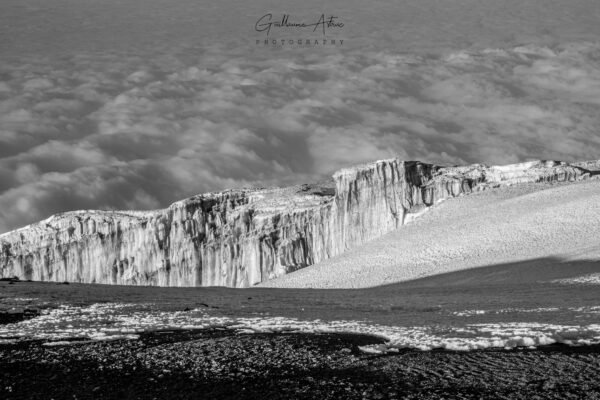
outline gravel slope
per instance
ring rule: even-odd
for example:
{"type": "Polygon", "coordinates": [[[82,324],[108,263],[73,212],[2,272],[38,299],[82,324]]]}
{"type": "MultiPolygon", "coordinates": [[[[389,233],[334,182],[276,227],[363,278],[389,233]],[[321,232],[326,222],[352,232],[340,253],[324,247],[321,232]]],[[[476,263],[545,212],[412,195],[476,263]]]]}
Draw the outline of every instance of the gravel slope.
{"type": "Polygon", "coordinates": [[[553,257],[559,260],[600,260],[600,180],[566,184],[529,184],[510,186],[448,200],[430,210],[417,220],[392,233],[324,262],[262,284],[269,287],[355,288],[384,285],[448,272],[544,257],[553,257]]]}
{"type": "Polygon", "coordinates": [[[0,398],[7,399],[295,399],[532,399],[600,398],[600,385],[597,379],[600,369],[598,346],[575,348],[552,346],[539,350],[452,352],[425,352],[409,350],[390,356],[376,356],[360,353],[357,346],[379,342],[377,338],[355,335],[321,334],[317,335],[277,334],[235,335],[228,331],[195,331],[156,332],[143,335],[140,340],[99,342],[47,347],[35,342],[0,346],[0,398]]]}

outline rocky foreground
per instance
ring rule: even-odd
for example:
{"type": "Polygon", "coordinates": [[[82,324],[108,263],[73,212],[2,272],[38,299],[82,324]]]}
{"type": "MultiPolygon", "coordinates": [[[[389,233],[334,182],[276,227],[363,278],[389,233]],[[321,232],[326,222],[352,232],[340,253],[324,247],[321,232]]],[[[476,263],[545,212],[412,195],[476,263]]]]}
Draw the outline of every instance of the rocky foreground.
{"type": "Polygon", "coordinates": [[[571,348],[555,346],[534,350],[455,352],[442,351],[424,352],[409,350],[386,356],[367,355],[359,352],[358,346],[379,342],[377,338],[367,336],[323,334],[315,335],[293,334],[234,334],[229,331],[212,330],[146,333],[139,340],[77,343],[57,346],[42,346],[39,341],[0,346],[0,397],[4,399],[124,399],[216,399],[225,398],[248,399],[508,399],[600,399],[600,347],[571,348]]]}
{"type": "Polygon", "coordinates": [[[504,166],[473,165],[460,167],[443,167],[425,163],[391,159],[337,171],[330,182],[285,188],[233,190],[199,195],[173,204],[166,209],[153,211],[78,211],[65,213],[0,236],[0,276],[41,281],[173,286],[210,286],[249,287],[326,260],[397,229],[427,209],[445,199],[493,188],[537,182],[567,182],[585,180],[598,176],[599,162],[569,163],[553,161],[536,161],[504,166]]]}
{"type": "Polygon", "coordinates": [[[600,398],[600,346],[598,321],[600,313],[597,284],[560,282],[582,275],[599,274],[600,266],[597,261],[568,262],[550,259],[468,270],[377,288],[348,290],[245,288],[179,288],[27,282],[12,280],[0,282],[0,329],[0,399],[71,399],[75,398],[208,399],[296,399],[386,399],[589,399],[600,398]],[[479,342],[492,336],[509,339],[484,350],[462,351],[420,351],[398,346],[412,337],[412,346],[426,346],[429,339],[452,344],[457,339],[479,342]],[[538,345],[537,349],[526,347],[537,342],[523,339],[540,337],[535,329],[551,329],[543,335],[559,343],[586,344],[582,346],[538,345]],[[343,320],[356,321],[333,333],[334,327],[343,320]],[[384,326],[402,328],[395,339],[384,326]],[[268,322],[280,321],[277,330],[265,331],[268,322]],[[432,334],[436,327],[439,338],[419,335],[424,330],[432,334]],[[205,325],[208,317],[220,320],[219,325],[205,325]],[[367,330],[358,330],[358,321],[364,321],[367,330]],[[301,331],[301,325],[315,328],[301,331]],[[374,354],[378,348],[388,353],[374,354]]]}

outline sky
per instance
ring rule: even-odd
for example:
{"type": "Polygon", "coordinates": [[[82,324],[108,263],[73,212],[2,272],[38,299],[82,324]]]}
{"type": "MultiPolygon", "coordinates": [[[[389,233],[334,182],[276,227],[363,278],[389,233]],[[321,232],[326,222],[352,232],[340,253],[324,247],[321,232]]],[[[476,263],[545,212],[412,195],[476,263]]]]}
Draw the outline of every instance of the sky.
{"type": "Polygon", "coordinates": [[[341,167],[391,157],[445,164],[485,163],[498,164],[538,159],[577,160],[600,159],[600,2],[593,0],[401,0],[302,2],[280,1],[130,0],[2,0],[0,7],[0,234],[59,212],[78,209],[156,209],[198,193],[243,187],[287,185],[322,180],[341,167]],[[254,30],[257,19],[270,12],[278,19],[286,12],[292,21],[315,22],[321,14],[335,15],[344,27],[328,29],[325,37],[308,29],[272,29],[268,39],[286,39],[286,45],[264,45],[265,33],[254,30]],[[314,45],[326,38],[330,43],[314,45]]]}

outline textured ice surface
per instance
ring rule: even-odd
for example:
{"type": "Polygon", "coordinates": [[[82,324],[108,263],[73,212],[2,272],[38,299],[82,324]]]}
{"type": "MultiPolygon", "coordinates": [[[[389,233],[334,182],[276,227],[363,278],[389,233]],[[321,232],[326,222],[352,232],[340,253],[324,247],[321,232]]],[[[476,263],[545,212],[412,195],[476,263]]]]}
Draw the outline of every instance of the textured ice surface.
{"type": "MultiPolygon", "coordinates": [[[[344,261],[361,274],[385,263],[386,259],[401,265],[390,265],[394,271],[370,272],[368,278],[334,283],[332,287],[353,287],[395,282],[390,276],[404,273],[403,279],[420,277],[437,263],[440,272],[497,262],[511,252],[509,260],[530,258],[535,248],[543,254],[549,246],[555,254],[570,252],[597,232],[600,209],[597,199],[600,188],[594,172],[569,163],[554,161],[536,161],[500,166],[471,165],[454,167],[441,167],[426,163],[388,159],[343,169],[333,174],[333,181],[326,185],[305,185],[271,189],[230,191],[198,195],[175,203],[165,209],[152,212],[117,212],[83,211],[64,213],[0,236],[0,275],[36,280],[137,285],[248,287],[324,261],[325,269],[339,279],[353,275],[338,273],[336,261],[326,261],[351,249],[360,256],[360,245],[372,240],[375,245],[365,246],[367,256],[344,261]],[[462,207],[460,217],[447,208],[436,218],[428,218],[424,211],[446,199],[513,186],[525,186],[509,200],[531,189],[526,184],[540,183],[538,199],[528,197],[520,204],[502,199],[496,194],[487,195],[488,209],[477,209],[486,199],[481,197],[462,207]],[[437,232],[426,229],[407,230],[397,229],[411,221],[415,225],[428,220],[437,232]],[[591,186],[575,185],[549,190],[549,185],[593,179],[591,186]],[[587,225],[563,224],[565,219],[585,220],[587,225]],[[388,240],[375,240],[389,232],[388,240]],[[563,211],[568,202],[573,211],[563,211]],[[414,214],[421,218],[405,218],[414,214]]],[[[332,285],[327,276],[316,276],[304,281],[303,285],[332,285]]]]}
{"type": "MultiPolygon", "coordinates": [[[[600,263],[600,242],[593,239],[600,236],[600,180],[591,180],[583,183],[552,185],[531,185],[521,184],[450,199],[433,208],[414,222],[361,246],[357,246],[340,255],[263,284],[263,286],[280,287],[344,288],[376,286],[443,274],[455,271],[473,269],[463,277],[465,282],[484,284],[500,280],[508,282],[546,282],[567,278],[563,283],[594,283],[600,263]],[[592,274],[581,278],[570,279],[582,274],[565,263],[552,262],[548,257],[555,257],[565,261],[588,260],[592,274]],[[508,270],[478,269],[480,267],[529,261],[528,268],[515,267],[508,270]]],[[[441,275],[436,281],[438,285],[445,285],[444,279],[441,275]]]]}

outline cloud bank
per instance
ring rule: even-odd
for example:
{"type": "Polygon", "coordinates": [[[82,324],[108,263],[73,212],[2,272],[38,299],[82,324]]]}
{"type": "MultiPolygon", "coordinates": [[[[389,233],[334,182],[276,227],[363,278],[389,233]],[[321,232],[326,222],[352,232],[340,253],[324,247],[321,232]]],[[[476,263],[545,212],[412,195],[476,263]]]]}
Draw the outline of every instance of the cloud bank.
{"type": "Polygon", "coordinates": [[[578,43],[560,46],[530,46],[457,52],[446,55],[419,55],[381,51],[297,49],[264,50],[256,57],[217,48],[150,58],[113,54],[49,58],[32,56],[0,62],[0,233],[60,212],[75,209],[152,209],[197,193],[237,187],[281,185],[321,179],[344,166],[393,156],[447,164],[459,164],[475,162],[507,163],[539,158],[573,160],[600,158],[600,112],[600,44],[578,43]]]}

